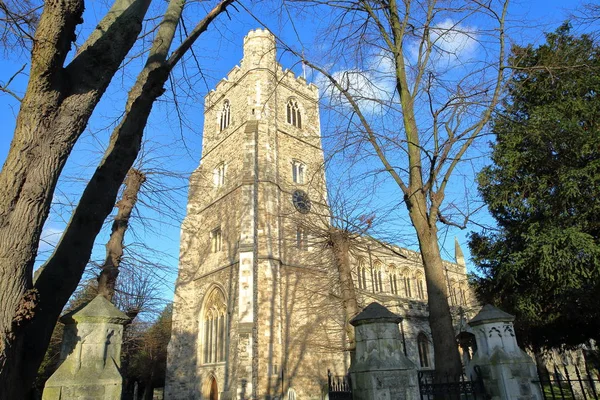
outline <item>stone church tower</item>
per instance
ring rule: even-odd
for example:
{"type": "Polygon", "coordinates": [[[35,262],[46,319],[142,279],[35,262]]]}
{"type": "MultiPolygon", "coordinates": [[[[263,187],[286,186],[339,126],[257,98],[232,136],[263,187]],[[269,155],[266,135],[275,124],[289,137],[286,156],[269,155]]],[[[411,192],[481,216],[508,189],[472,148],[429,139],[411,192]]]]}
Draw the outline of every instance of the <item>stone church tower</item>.
{"type": "Polygon", "coordinates": [[[329,219],[327,204],[320,131],[317,87],[283,69],[276,61],[275,39],[269,32],[258,29],[250,32],[244,40],[244,56],[240,66],[236,66],[205,98],[205,117],[201,163],[191,176],[187,214],[182,226],[179,273],[175,291],[172,338],[169,346],[168,369],[165,393],[167,399],[225,399],[281,397],[291,391],[297,393],[299,398],[320,398],[328,368],[343,364],[340,312],[328,303],[328,286],[327,253],[317,245],[315,231],[327,227],[329,219]]]}
{"type": "MultiPolygon", "coordinates": [[[[326,389],[328,369],[343,375],[349,366],[344,351],[346,345],[339,289],[333,276],[331,254],[326,244],[330,216],[327,201],[320,131],[317,87],[283,69],[276,61],[275,38],[261,29],[250,32],[244,40],[244,55],[240,67],[236,66],[205,99],[205,118],[201,164],[190,179],[187,214],[182,226],[179,270],[174,301],[172,337],[169,346],[165,394],[167,399],[260,399],[275,398],[322,399],[326,389]]],[[[354,282],[359,308],[376,300],[404,318],[400,325],[405,355],[421,370],[433,370],[433,351],[428,316],[424,271],[419,253],[378,242],[368,236],[354,239],[351,255],[354,282]]],[[[461,342],[463,358],[468,359],[472,335],[462,331],[469,314],[478,307],[468,288],[464,258],[457,242],[455,262],[444,262],[450,304],[457,323],[457,339],[461,342]]]]}

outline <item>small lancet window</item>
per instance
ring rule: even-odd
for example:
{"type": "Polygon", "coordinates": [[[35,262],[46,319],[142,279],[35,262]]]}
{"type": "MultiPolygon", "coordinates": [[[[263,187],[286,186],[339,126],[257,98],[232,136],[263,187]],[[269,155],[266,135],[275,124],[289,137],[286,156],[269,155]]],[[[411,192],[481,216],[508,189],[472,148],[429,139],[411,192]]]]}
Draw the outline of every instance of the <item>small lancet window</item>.
{"type": "Polygon", "coordinates": [[[391,266],[389,275],[390,287],[390,292],[395,295],[398,295],[397,276],[396,271],[394,267],[392,267],[391,266]]]}
{"type": "Polygon", "coordinates": [[[287,123],[299,128],[302,128],[301,116],[301,112],[299,107],[297,101],[293,99],[290,99],[287,104],[287,123]]]}
{"type": "Polygon", "coordinates": [[[460,290],[460,301],[461,305],[466,306],[467,304],[467,298],[466,291],[465,287],[461,285],[460,290]]]}
{"type": "Polygon", "coordinates": [[[214,187],[220,187],[224,185],[225,181],[226,164],[223,162],[219,164],[218,164],[213,171],[213,181],[214,187]]]}
{"type": "Polygon", "coordinates": [[[224,100],[223,107],[221,111],[220,118],[220,131],[224,130],[229,126],[230,122],[230,104],[228,100],[224,100]]]}
{"type": "Polygon", "coordinates": [[[425,298],[425,288],[423,276],[419,273],[416,278],[417,291],[417,295],[419,299],[424,300],[425,298]]]}
{"type": "Polygon", "coordinates": [[[303,184],[305,183],[305,178],[306,166],[302,162],[295,160],[292,163],[292,173],[293,181],[294,183],[303,184]]]}
{"type": "Polygon", "coordinates": [[[405,273],[404,278],[404,289],[405,297],[410,298],[412,297],[411,281],[409,276],[408,273],[405,273]]]}
{"type": "Polygon", "coordinates": [[[449,289],[450,295],[451,305],[453,306],[457,306],[459,305],[457,297],[457,285],[455,280],[451,280],[449,289]]]}
{"type": "Polygon", "coordinates": [[[373,289],[373,293],[382,292],[383,292],[383,285],[381,269],[381,264],[377,261],[374,266],[375,267],[371,269],[371,277],[373,289]]]}
{"type": "Polygon", "coordinates": [[[366,290],[367,286],[366,271],[366,269],[364,265],[364,259],[360,258],[356,260],[358,265],[357,269],[358,285],[359,289],[361,289],[366,290]]]}
{"type": "Polygon", "coordinates": [[[214,253],[218,252],[222,250],[222,232],[220,227],[217,228],[211,231],[210,237],[211,241],[211,252],[214,253]]]}

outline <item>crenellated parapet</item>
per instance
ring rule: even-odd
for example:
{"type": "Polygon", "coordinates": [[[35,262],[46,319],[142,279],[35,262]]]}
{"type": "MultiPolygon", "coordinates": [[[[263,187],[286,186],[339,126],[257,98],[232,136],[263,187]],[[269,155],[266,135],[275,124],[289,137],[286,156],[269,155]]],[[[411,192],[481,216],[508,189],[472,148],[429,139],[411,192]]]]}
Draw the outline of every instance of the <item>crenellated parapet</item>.
{"type": "Polygon", "coordinates": [[[243,51],[244,57],[241,64],[243,69],[265,68],[272,69],[276,63],[276,45],[275,36],[267,30],[258,28],[260,29],[251,30],[244,39],[243,51]]]}
{"type": "Polygon", "coordinates": [[[255,71],[263,71],[270,72],[275,84],[287,87],[294,91],[300,96],[310,101],[317,102],[319,94],[317,86],[308,82],[304,77],[295,75],[293,71],[283,68],[275,59],[276,50],[275,43],[275,38],[269,31],[261,29],[256,29],[248,33],[244,40],[244,56],[239,65],[237,65],[229,71],[225,78],[218,82],[214,90],[212,90],[205,96],[205,112],[209,111],[225,97],[226,97],[231,89],[241,84],[246,76],[255,71]]]}
{"type": "Polygon", "coordinates": [[[278,70],[279,83],[293,88],[301,93],[306,97],[312,99],[317,102],[318,98],[318,87],[311,83],[308,83],[304,77],[300,76],[296,76],[293,71],[287,69],[283,71],[279,65],[278,70]]]}

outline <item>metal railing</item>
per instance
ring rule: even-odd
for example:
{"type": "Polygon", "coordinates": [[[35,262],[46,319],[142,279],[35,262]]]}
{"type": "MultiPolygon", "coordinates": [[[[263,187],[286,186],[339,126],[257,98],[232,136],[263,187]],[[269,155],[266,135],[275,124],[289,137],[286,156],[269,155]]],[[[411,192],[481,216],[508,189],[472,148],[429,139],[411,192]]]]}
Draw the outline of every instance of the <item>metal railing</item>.
{"type": "Polygon", "coordinates": [[[352,400],[352,394],[351,383],[349,374],[342,376],[336,376],[332,374],[330,370],[328,370],[328,386],[329,400],[352,400]]]}
{"type": "Polygon", "coordinates": [[[532,382],[539,384],[545,400],[599,400],[600,388],[600,381],[598,377],[593,375],[586,366],[583,373],[576,365],[570,374],[567,366],[563,366],[562,370],[555,365],[553,371],[544,373],[538,370],[538,379],[532,382]],[[574,371],[575,376],[571,375],[574,371]]]}
{"type": "Polygon", "coordinates": [[[420,396],[421,400],[482,400],[486,399],[483,381],[481,377],[480,368],[475,365],[474,370],[476,375],[467,377],[465,374],[455,376],[436,374],[435,371],[422,371],[418,372],[420,396]]]}

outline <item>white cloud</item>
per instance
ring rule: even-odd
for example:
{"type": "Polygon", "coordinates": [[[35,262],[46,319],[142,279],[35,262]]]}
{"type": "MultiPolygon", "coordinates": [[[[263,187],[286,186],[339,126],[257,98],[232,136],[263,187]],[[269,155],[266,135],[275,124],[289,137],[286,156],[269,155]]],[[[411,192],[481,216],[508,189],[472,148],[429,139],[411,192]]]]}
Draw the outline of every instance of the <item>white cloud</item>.
{"type": "MultiPolygon", "coordinates": [[[[394,92],[393,65],[392,60],[388,57],[378,55],[368,60],[368,69],[364,70],[356,69],[352,69],[342,70],[332,73],[333,77],[345,91],[346,89],[358,105],[363,113],[372,114],[380,114],[386,109],[385,105],[391,101],[394,92]]],[[[327,77],[319,74],[315,83],[323,91],[323,95],[328,98],[333,105],[338,105],[351,106],[343,94],[334,87],[327,77]]]]}
{"type": "Polygon", "coordinates": [[[38,253],[50,251],[54,249],[61,237],[64,230],[59,228],[51,227],[45,227],[42,232],[41,235],[38,249],[38,253]]]}
{"type": "MultiPolygon", "coordinates": [[[[430,34],[429,39],[432,45],[429,61],[434,68],[447,68],[467,61],[474,56],[478,48],[478,35],[476,29],[456,22],[448,18],[434,25],[430,29],[430,34]]],[[[418,59],[420,40],[414,40],[408,47],[408,60],[411,65],[414,65],[418,59]]]]}
{"type": "MultiPolygon", "coordinates": [[[[390,52],[382,51],[366,60],[366,69],[357,68],[342,70],[332,73],[335,80],[352,95],[363,112],[369,114],[382,114],[393,99],[395,88],[395,64],[390,52]]],[[[475,55],[479,44],[476,29],[456,22],[448,18],[432,26],[430,30],[430,41],[432,45],[428,68],[438,69],[440,73],[469,60],[475,55]]],[[[336,90],[326,77],[318,74],[314,83],[323,91],[323,95],[328,98],[333,105],[342,105],[349,106],[348,102],[340,92],[336,90]]],[[[418,59],[419,44],[417,40],[408,45],[405,61],[407,65],[414,65],[418,59]]],[[[410,83],[411,79],[410,71],[408,78],[410,83]]]]}
{"type": "Polygon", "coordinates": [[[431,30],[431,40],[433,44],[438,50],[441,53],[458,58],[472,55],[476,49],[478,44],[475,29],[455,22],[450,19],[447,19],[433,26],[431,30]]]}

